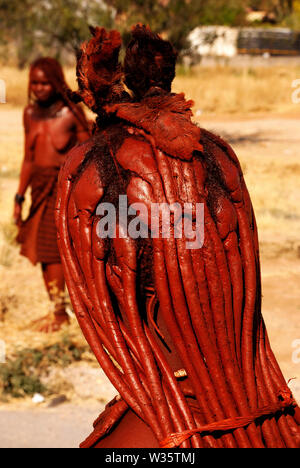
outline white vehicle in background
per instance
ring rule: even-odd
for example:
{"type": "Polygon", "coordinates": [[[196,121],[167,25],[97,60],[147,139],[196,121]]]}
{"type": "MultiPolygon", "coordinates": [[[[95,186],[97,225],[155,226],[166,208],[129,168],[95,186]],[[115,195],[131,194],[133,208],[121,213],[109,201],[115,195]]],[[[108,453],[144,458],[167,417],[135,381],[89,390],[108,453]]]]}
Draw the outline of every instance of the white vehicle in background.
{"type": "Polygon", "coordinates": [[[188,36],[189,48],[182,54],[184,63],[188,65],[193,65],[198,64],[204,59],[214,58],[215,60],[222,59],[229,61],[239,56],[258,56],[266,58],[273,57],[295,57],[300,56],[300,33],[287,28],[267,28],[257,27],[234,28],[223,26],[199,26],[192,31],[188,36]]]}

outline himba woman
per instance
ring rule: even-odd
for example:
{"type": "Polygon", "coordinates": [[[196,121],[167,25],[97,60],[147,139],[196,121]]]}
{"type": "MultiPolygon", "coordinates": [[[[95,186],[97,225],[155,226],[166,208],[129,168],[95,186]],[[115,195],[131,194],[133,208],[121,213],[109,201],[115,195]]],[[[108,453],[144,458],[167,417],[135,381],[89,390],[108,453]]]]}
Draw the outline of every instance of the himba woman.
{"type": "Polygon", "coordinates": [[[39,332],[51,332],[59,330],[63,324],[68,322],[68,315],[65,309],[64,295],[65,283],[60,257],[57,245],[54,212],[57,193],[57,182],[59,170],[71,148],[89,138],[89,126],[84,114],[80,107],[72,103],[69,97],[71,92],[66,82],[62,68],[56,59],[48,58],[40,58],[33,63],[30,69],[28,94],[29,102],[24,111],[25,146],[25,154],[22,166],[18,190],[15,197],[14,214],[14,220],[19,228],[18,241],[21,245],[21,254],[27,257],[34,265],[41,263],[43,276],[50,299],[53,303],[53,311],[48,316],[37,322],[39,332]],[[29,215],[26,221],[22,222],[22,208],[26,191],[31,186],[31,206],[29,215]]]}
{"type": "MultiPolygon", "coordinates": [[[[90,141],[71,152],[60,174],[56,219],[63,265],[70,295],[80,326],[97,359],[119,394],[94,423],[94,431],[80,447],[90,448],[300,448],[300,409],[293,397],[271,348],[261,310],[261,282],[258,238],[254,212],[238,158],[225,141],[192,123],[191,101],[186,101],[183,94],[171,94],[171,85],[175,76],[176,54],[171,44],[140,24],[132,31],[132,40],[127,49],[123,69],[118,60],[121,38],[119,33],[98,28],[92,30],[93,38],[82,46],[78,64],[79,92],[85,103],[98,114],[98,130],[90,141]],[[139,211],[139,222],[149,226],[148,214],[155,203],[165,203],[172,211],[168,237],[162,218],[158,215],[160,235],[149,227],[148,237],[137,239],[131,235],[126,218],[122,215],[110,220],[104,214],[110,202],[121,214],[119,195],[126,195],[131,211],[139,211]],[[202,203],[204,207],[204,246],[190,249],[187,245],[189,235],[175,236],[175,228],[185,217],[174,209],[174,204],[202,203]],[[103,221],[111,223],[113,230],[107,235],[98,228],[103,221]],[[123,82],[132,93],[130,98],[124,94],[123,82]]],[[[193,223],[198,230],[193,208],[193,223]]]]}

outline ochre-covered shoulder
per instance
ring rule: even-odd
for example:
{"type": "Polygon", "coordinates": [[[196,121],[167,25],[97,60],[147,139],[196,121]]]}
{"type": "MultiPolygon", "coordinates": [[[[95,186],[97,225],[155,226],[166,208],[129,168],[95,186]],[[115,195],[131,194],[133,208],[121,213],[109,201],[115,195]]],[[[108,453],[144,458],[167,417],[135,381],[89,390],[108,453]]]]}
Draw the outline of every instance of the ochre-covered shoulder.
{"type": "Polygon", "coordinates": [[[83,162],[87,153],[89,152],[93,145],[93,138],[83,143],[74,147],[68,154],[65,162],[60,172],[60,179],[61,181],[69,178],[73,176],[76,172],[81,163],[83,162]]]}
{"type": "Polygon", "coordinates": [[[30,104],[26,106],[24,110],[24,117],[28,117],[32,115],[34,110],[34,108],[33,104],[30,104]]]}
{"type": "Polygon", "coordinates": [[[121,166],[125,169],[138,174],[142,177],[150,173],[157,172],[157,167],[154,159],[153,150],[151,146],[147,141],[138,138],[134,136],[130,136],[125,139],[116,156],[117,160],[121,166]]]}
{"type": "Polygon", "coordinates": [[[32,117],[34,110],[34,106],[31,104],[30,104],[26,106],[23,113],[23,124],[26,132],[27,131],[28,131],[30,123],[30,121],[32,117]]]}
{"type": "Polygon", "coordinates": [[[242,174],[242,170],[240,164],[240,162],[236,154],[231,146],[223,139],[220,136],[216,135],[205,129],[201,128],[201,133],[202,139],[206,139],[213,143],[218,147],[224,151],[232,162],[235,164],[241,174],[242,174]]]}
{"type": "Polygon", "coordinates": [[[213,167],[217,167],[224,184],[233,201],[237,202],[242,200],[242,188],[243,176],[241,167],[238,159],[230,145],[216,135],[201,128],[201,133],[202,137],[201,141],[204,148],[204,159],[206,159],[209,165],[212,165],[211,170],[214,171],[213,167]]]}

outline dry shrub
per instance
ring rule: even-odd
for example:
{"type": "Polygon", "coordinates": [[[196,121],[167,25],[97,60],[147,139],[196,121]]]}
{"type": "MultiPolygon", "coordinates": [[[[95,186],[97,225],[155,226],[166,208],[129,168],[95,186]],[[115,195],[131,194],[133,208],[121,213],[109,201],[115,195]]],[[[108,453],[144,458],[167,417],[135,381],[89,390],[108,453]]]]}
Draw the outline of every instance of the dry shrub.
{"type": "Polygon", "coordinates": [[[53,394],[57,392],[57,387],[45,386],[43,382],[43,377],[48,374],[49,367],[66,367],[73,363],[82,360],[83,355],[87,352],[88,345],[80,346],[66,334],[60,341],[50,345],[33,349],[29,348],[22,349],[14,353],[12,357],[8,358],[5,364],[0,365],[0,389],[2,394],[18,398],[34,395],[36,393],[43,393],[49,395],[53,394]]]}

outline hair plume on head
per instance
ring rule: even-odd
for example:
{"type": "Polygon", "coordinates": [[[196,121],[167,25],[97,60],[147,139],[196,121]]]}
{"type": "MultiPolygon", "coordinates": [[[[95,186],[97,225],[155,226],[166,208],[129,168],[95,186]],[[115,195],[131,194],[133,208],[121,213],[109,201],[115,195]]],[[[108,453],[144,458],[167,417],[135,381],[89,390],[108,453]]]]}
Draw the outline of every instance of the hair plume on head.
{"type": "Polygon", "coordinates": [[[158,87],[170,93],[172,82],[175,77],[175,72],[176,62],[178,54],[170,42],[163,39],[157,34],[152,31],[149,26],[138,24],[132,28],[132,39],[127,49],[124,65],[125,77],[125,83],[135,94],[137,98],[142,98],[151,87],[158,87]]]}
{"type": "Polygon", "coordinates": [[[114,30],[108,32],[105,28],[91,27],[90,30],[93,36],[91,40],[86,42],[82,45],[78,56],[77,73],[79,88],[79,94],[86,105],[96,113],[100,114],[102,106],[113,99],[115,95],[119,95],[123,93],[122,76],[123,78],[122,68],[119,62],[119,54],[121,46],[121,38],[120,33],[114,30]]]}

